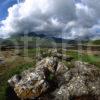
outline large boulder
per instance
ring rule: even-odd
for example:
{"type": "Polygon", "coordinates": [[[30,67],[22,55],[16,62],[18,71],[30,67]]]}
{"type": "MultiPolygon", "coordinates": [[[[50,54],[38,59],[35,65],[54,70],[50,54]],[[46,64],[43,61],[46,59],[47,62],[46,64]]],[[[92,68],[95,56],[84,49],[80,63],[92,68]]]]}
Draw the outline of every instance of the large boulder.
{"type": "MultiPolygon", "coordinates": [[[[42,94],[44,94],[49,88],[50,90],[51,85],[52,86],[54,85],[51,83],[56,83],[54,82],[55,76],[57,70],[59,74],[60,74],[59,70],[63,68],[59,68],[61,67],[65,67],[63,65],[59,64],[58,59],[56,58],[52,58],[54,57],[48,58],[48,57],[44,59],[37,63],[36,68],[33,72],[33,70],[28,70],[21,73],[23,74],[19,75],[16,75],[12,77],[12,78],[8,80],[8,83],[11,84],[9,85],[13,87],[15,92],[19,98],[26,99],[30,99],[34,98],[33,99],[38,97],[42,94]]],[[[64,68],[63,70],[65,71],[64,68]]]]}
{"type": "Polygon", "coordinates": [[[8,82],[9,83],[11,87],[13,87],[15,92],[19,98],[24,99],[36,99],[37,97],[37,100],[100,100],[100,70],[96,66],[83,62],[79,61],[75,61],[74,65],[76,66],[73,68],[68,69],[57,57],[48,57],[46,58],[45,58],[36,64],[36,68],[34,69],[30,69],[23,72],[20,75],[16,75],[9,79],[8,82]]]}
{"type": "MultiPolygon", "coordinates": [[[[48,95],[45,95],[44,99],[43,99],[39,99],[42,100],[46,99],[44,100],[100,100],[100,68],[99,70],[96,66],[88,64],[88,63],[83,62],[79,61],[77,61],[74,63],[75,67],[70,69],[65,72],[61,69],[60,69],[61,73],[59,76],[59,72],[56,77],[57,79],[58,88],[54,89],[56,90],[54,91],[48,95]]],[[[63,67],[59,67],[61,68],[63,67]]]]}
{"type": "MultiPolygon", "coordinates": [[[[59,85],[58,89],[55,89],[57,90],[52,93],[52,95],[56,97],[52,99],[55,100],[100,100],[100,68],[99,70],[96,66],[92,65],[89,64],[84,62],[78,61],[76,61],[74,65],[76,66],[73,68],[72,68],[66,72],[61,76],[63,76],[63,81],[61,85],[59,85]]],[[[60,83],[62,80],[61,78],[59,81],[60,83]]]]}

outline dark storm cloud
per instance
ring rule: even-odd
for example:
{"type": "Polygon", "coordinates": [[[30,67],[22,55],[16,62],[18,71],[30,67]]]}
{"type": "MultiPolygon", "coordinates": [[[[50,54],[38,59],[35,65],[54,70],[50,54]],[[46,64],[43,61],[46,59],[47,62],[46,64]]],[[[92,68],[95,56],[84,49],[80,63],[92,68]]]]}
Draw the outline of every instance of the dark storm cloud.
{"type": "Polygon", "coordinates": [[[8,9],[8,17],[4,20],[0,22],[3,26],[0,27],[0,34],[1,34],[5,37],[9,36],[11,34],[15,34],[25,32],[32,32],[43,33],[49,35],[57,36],[61,36],[64,38],[75,38],[78,36],[83,36],[88,35],[91,37],[95,32],[95,36],[100,33],[96,33],[96,29],[97,28],[93,29],[97,24],[98,28],[100,26],[99,21],[100,14],[99,10],[100,6],[100,1],[96,0],[93,1],[93,2],[89,0],[78,0],[77,2],[73,0],[25,0],[24,2],[17,4],[12,7],[8,9]]]}

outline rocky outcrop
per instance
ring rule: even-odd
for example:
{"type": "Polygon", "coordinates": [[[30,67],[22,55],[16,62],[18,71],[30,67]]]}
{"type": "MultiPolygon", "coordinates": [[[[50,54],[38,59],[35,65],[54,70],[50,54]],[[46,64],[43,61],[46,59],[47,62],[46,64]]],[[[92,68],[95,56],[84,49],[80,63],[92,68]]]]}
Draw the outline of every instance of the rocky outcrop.
{"type": "Polygon", "coordinates": [[[54,95],[56,96],[56,99],[53,100],[100,100],[100,70],[94,66],[92,65],[87,64],[89,63],[85,63],[78,61],[76,62],[75,63],[75,67],[71,69],[67,72],[64,74],[65,80],[64,85],[63,83],[55,93],[54,91],[54,95]],[[73,98],[75,99],[70,99],[73,98]]]}
{"type": "Polygon", "coordinates": [[[9,81],[8,79],[8,83],[11,84],[9,85],[13,87],[15,92],[16,92],[17,96],[23,99],[31,98],[35,99],[33,98],[39,97],[39,96],[47,91],[51,88],[53,82],[55,84],[54,80],[56,75],[55,76],[57,69],[59,72],[60,67],[63,67],[63,65],[59,64],[59,63],[57,58],[50,57],[52,58],[48,58],[41,60],[38,64],[37,62],[36,68],[33,72],[33,69],[32,71],[28,70],[23,72],[21,75],[17,75],[13,76],[9,81]]]}
{"type": "Polygon", "coordinates": [[[30,69],[23,72],[21,73],[23,74],[13,76],[12,78],[7,81],[14,90],[18,97],[22,99],[26,99],[49,100],[100,100],[100,70],[94,66],[84,62],[76,61],[75,61],[74,65],[76,66],[73,68],[68,69],[58,58],[59,57],[49,57],[45,58],[39,62],[37,64],[35,69],[30,69]]]}
{"type": "Polygon", "coordinates": [[[53,56],[51,57],[56,57],[61,60],[68,61],[69,61],[69,62],[73,60],[74,58],[68,55],[67,56],[65,50],[58,50],[58,52],[55,48],[54,50],[50,49],[48,50],[46,51],[48,52],[41,52],[38,54],[36,56],[37,61],[39,61],[48,56],[50,57],[53,56]],[[63,52],[64,52],[64,53],[63,54],[63,52]]]}

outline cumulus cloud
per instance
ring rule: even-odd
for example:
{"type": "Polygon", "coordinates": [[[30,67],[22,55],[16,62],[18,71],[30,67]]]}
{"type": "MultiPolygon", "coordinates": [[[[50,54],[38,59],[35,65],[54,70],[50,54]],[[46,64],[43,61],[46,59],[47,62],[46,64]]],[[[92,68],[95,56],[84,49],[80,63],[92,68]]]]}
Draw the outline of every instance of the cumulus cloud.
{"type": "Polygon", "coordinates": [[[61,32],[62,29],[67,22],[73,19],[74,19],[75,15],[74,17],[75,9],[74,4],[72,0],[25,0],[24,2],[17,4],[12,7],[8,9],[8,17],[0,23],[4,24],[3,25],[0,29],[1,33],[3,33],[5,35],[13,34],[14,33],[31,32],[33,31],[38,32],[46,32],[48,35],[48,30],[50,34],[50,30],[52,35],[54,33],[57,31],[61,32]]]}
{"type": "Polygon", "coordinates": [[[0,22],[1,26],[0,27],[0,36],[2,36],[6,37],[12,34],[22,33],[26,32],[30,32],[43,33],[48,35],[61,37],[66,38],[75,38],[85,36],[94,36],[99,34],[99,32],[96,32],[97,28],[93,28],[97,25],[99,29],[100,24],[99,21],[100,14],[99,9],[100,5],[100,1],[96,0],[93,2],[89,0],[49,0],[24,0],[24,1],[14,5],[8,9],[8,15],[6,19],[0,22]],[[95,34],[95,35],[92,34],[96,33],[95,34]]]}

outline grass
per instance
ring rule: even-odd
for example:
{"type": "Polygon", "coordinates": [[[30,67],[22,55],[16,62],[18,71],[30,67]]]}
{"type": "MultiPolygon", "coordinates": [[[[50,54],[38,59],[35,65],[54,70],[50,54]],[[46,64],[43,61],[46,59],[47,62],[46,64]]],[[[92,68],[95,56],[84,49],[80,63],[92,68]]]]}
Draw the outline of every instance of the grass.
{"type": "MultiPolygon", "coordinates": [[[[6,97],[6,90],[8,86],[7,82],[9,78],[11,78],[13,75],[18,74],[25,70],[30,68],[35,67],[36,61],[35,57],[36,55],[36,49],[28,49],[28,54],[29,58],[32,58],[31,59],[31,62],[30,59],[28,60],[30,61],[25,61],[24,57],[27,56],[27,55],[24,55],[23,50],[20,50],[20,55],[17,55],[17,57],[14,61],[10,62],[7,62],[6,66],[2,65],[4,66],[0,66],[1,67],[0,70],[1,70],[0,73],[0,100],[7,100],[5,99],[6,97]]],[[[75,61],[78,60],[79,60],[83,61],[88,62],[95,65],[100,68],[100,57],[99,53],[98,55],[96,55],[85,53],[78,53],[78,51],[74,51],[71,50],[67,51],[66,50],[66,55],[69,55],[73,57],[75,61]]],[[[38,48],[37,51],[38,49],[37,54],[38,52],[42,53],[44,52],[46,53],[48,49],[47,48],[43,49],[40,49],[40,52],[38,48]]],[[[74,65],[70,62],[66,62],[66,63],[69,67],[73,67],[74,65]]],[[[8,55],[8,58],[11,58],[11,55],[8,55]]],[[[51,75],[50,78],[52,79],[51,75]]],[[[49,54],[45,55],[48,56],[48,55],[49,54]]],[[[7,53],[9,53],[8,51],[7,53]]]]}
{"type": "MultiPolygon", "coordinates": [[[[23,53],[22,53],[23,51],[24,50],[20,50],[20,54],[21,53],[23,54],[19,55],[15,58],[16,59],[12,61],[8,61],[7,60],[6,65],[0,65],[1,69],[0,74],[0,100],[6,100],[6,95],[7,97],[6,93],[8,85],[7,83],[8,79],[12,77],[13,75],[18,74],[19,74],[23,71],[33,67],[34,68],[36,64],[36,63],[35,59],[32,59],[32,58],[35,54],[35,50],[34,49],[32,50],[28,50],[29,54],[28,52],[29,56],[28,54],[29,58],[29,60],[25,60],[27,59],[25,58],[23,53]]],[[[9,56],[8,58],[9,60],[12,56],[8,54],[9,56]]],[[[9,53],[8,51],[7,53],[9,53]]]]}
{"type": "Polygon", "coordinates": [[[5,75],[0,76],[0,82],[1,80],[0,87],[0,100],[5,100],[6,96],[6,90],[8,86],[7,82],[9,78],[16,74],[19,74],[23,71],[27,69],[31,68],[35,66],[35,62],[31,63],[21,64],[21,65],[14,67],[16,68],[10,69],[8,69],[7,73],[3,74],[5,75]]]}
{"type": "Polygon", "coordinates": [[[91,44],[98,45],[100,46],[100,39],[97,40],[91,41],[93,43],[91,44]]]}
{"type": "Polygon", "coordinates": [[[97,56],[92,54],[84,53],[78,53],[78,51],[70,51],[72,50],[68,51],[67,50],[66,54],[71,56],[75,59],[73,60],[78,60],[82,61],[87,62],[96,66],[100,68],[100,55],[97,56]]]}

